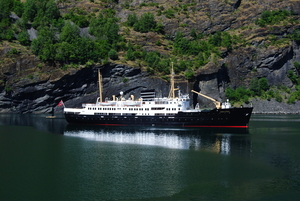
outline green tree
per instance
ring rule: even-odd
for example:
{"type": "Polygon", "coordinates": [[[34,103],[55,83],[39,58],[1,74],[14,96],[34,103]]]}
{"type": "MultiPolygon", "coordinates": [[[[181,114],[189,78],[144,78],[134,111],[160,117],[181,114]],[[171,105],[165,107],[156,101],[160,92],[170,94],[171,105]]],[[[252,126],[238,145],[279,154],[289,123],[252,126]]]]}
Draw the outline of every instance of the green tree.
{"type": "Polygon", "coordinates": [[[118,54],[116,50],[112,49],[111,49],[108,54],[109,58],[113,60],[117,60],[118,58],[118,54]]]}
{"type": "Polygon", "coordinates": [[[291,83],[298,84],[299,84],[298,81],[297,75],[291,70],[288,70],[288,72],[287,77],[293,82],[291,83]]]}
{"type": "Polygon", "coordinates": [[[64,41],[58,44],[57,43],[57,48],[56,52],[55,59],[62,62],[63,63],[67,63],[68,65],[71,61],[76,60],[76,58],[74,50],[74,46],[71,44],[67,42],[64,41]]]}
{"type": "Polygon", "coordinates": [[[108,43],[111,44],[117,43],[120,39],[120,37],[118,33],[119,31],[119,25],[117,24],[118,20],[115,16],[114,18],[114,12],[110,10],[108,10],[107,13],[100,13],[97,18],[92,19],[90,25],[89,33],[97,37],[97,39],[104,40],[108,40],[108,43]]]}
{"type": "Polygon", "coordinates": [[[62,29],[62,32],[60,33],[59,40],[61,42],[73,43],[75,41],[80,37],[80,31],[78,27],[74,24],[70,23],[72,22],[67,21],[62,29]]]}
{"type": "Polygon", "coordinates": [[[126,59],[129,60],[134,61],[135,59],[134,54],[134,50],[133,52],[132,48],[129,48],[126,54],[126,59]]]}
{"type": "Polygon", "coordinates": [[[5,19],[9,19],[10,12],[13,10],[14,2],[14,0],[1,0],[0,3],[0,11],[1,9],[0,16],[0,22],[5,19]]]}
{"type": "Polygon", "coordinates": [[[137,13],[132,13],[134,14],[129,14],[127,18],[126,25],[127,23],[127,26],[133,27],[136,22],[138,22],[138,18],[136,14],[137,13]]]}
{"type": "Polygon", "coordinates": [[[296,43],[300,43],[300,30],[296,30],[298,29],[294,30],[293,34],[291,35],[291,39],[295,41],[296,43]]]}
{"type": "Polygon", "coordinates": [[[300,63],[297,61],[296,61],[292,64],[294,64],[294,67],[298,70],[300,70],[300,63]]]}
{"type": "Polygon", "coordinates": [[[55,59],[51,56],[51,58],[47,57],[50,55],[55,55],[55,52],[50,54],[49,51],[55,51],[55,48],[51,47],[57,42],[57,38],[55,35],[55,30],[46,26],[44,27],[40,27],[38,30],[38,37],[32,41],[31,45],[31,49],[34,54],[39,56],[44,60],[51,60],[55,59]],[[45,52],[47,52],[47,55],[44,55],[45,52]],[[45,50],[43,49],[47,49],[47,51],[45,50]]]}
{"type": "Polygon", "coordinates": [[[260,96],[261,94],[261,90],[259,86],[258,78],[254,78],[254,80],[253,78],[250,85],[250,89],[254,94],[255,95],[256,95],[260,96]]]}
{"type": "Polygon", "coordinates": [[[189,68],[185,73],[186,74],[184,74],[186,79],[193,79],[194,77],[194,71],[193,70],[189,68]]]}
{"type": "Polygon", "coordinates": [[[0,3],[0,40],[4,39],[7,40],[11,40],[14,38],[14,34],[12,30],[10,28],[10,17],[9,17],[11,12],[13,8],[14,2],[13,0],[1,0],[0,3]]]}
{"type": "Polygon", "coordinates": [[[84,15],[76,15],[73,11],[72,9],[70,12],[64,15],[64,19],[69,20],[73,22],[78,26],[82,28],[84,27],[88,27],[89,25],[89,21],[88,21],[86,16],[84,15]]]}
{"type": "Polygon", "coordinates": [[[192,40],[196,40],[198,38],[197,35],[196,31],[193,27],[190,34],[190,36],[194,39],[192,40]]]}
{"type": "Polygon", "coordinates": [[[25,30],[19,33],[17,38],[21,45],[27,46],[30,45],[29,35],[27,31],[28,30],[25,30]]]}
{"type": "Polygon", "coordinates": [[[147,62],[150,67],[155,68],[155,67],[158,63],[160,60],[160,54],[157,52],[151,52],[147,53],[147,54],[145,58],[146,63],[147,62]]]}
{"type": "Polygon", "coordinates": [[[229,87],[225,90],[226,97],[231,101],[233,102],[237,102],[241,101],[243,102],[247,102],[249,101],[249,97],[253,96],[252,95],[250,91],[251,90],[246,89],[244,86],[240,86],[242,87],[239,87],[234,90],[233,88],[229,87]]]}
{"type": "Polygon", "coordinates": [[[224,48],[225,46],[230,52],[232,49],[232,38],[230,34],[226,32],[222,32],[222,40],[221,44],[224,48]]]}
{"type": "Polygon", "coordinates": [[[217,31],[214,35],[209,38],[209,43],[216,47],[220,47],[222,43],[222,38],[221,34],[222,35],[220,31],[217,31]]]}
{"type": "Polygon", "coordinates": [[[99,61],[99,51],[97,47],[95,42],[92,39],[85,37],[81,38],[78,38],[75,49],[76,48],[78,51],[77,56],[80,60],[77,61],[83,64],[87,62],[88,61],[92,61],[96,62],[99,61]]]}
{"type": "Polygon", "coordinates": [[[266,26],[268,24],[275,24],[285,20],[287,17],[291,15],[291,12],[290,12],[286,10],[276,10],[272,11],[266,10],[267,11],[263,11],[260,18],[256,20],[256,24],[262,27],[266,26]]]}
{"type": "Polygon", "coordinates": [[[258,83],[260,90],[266,91],[269,90],[269,86],[268,81],[266,78],[260,78],[258,81],[258,83]]]}
{"type": "Polygon", "coordinates": [[[52,20],[55,19],[57,20],[58,19],[61,17],[60,14],[60,12],[55,2],[53,1],[55,0],[49,0],[46,5],[45,9],[44,14],[47,18],[52,20]]]}
{"type": "Polygon", "coordinates": [[[25,20],[26,21],[31,21],[31,23],[34,19],[37,13],[38,9],[36,5],[36,4],[35,0],[27,0],[24,5],[24,12],[22,16],[25,20]]]}
{"type": "Polygon", "coordinates": [[[146,33],[150,31],[154,31],[156,27],[156,22],[152,13],[143,13],[140,18],[134,25],[134,30],[142,33],[146,33]]]}
{"type": "Polygon", "coordinates": [[[181,32],[177,32],[175,36],[174,47],[175,52],[179,53],[180,54],[184,54],[188,52],[189,52],[190,47],[190,43],[188,39],[185,38],[181,32]]]}
{"type": "Polygon", "coordinates": [[[24,10],[24,4],[17,0],[15,0],[14,3],[13,11],[17,14],[15,15],[18,15],[20,17],[22,17],[24,10]]]}
{"type": "Polygon", "coordinates": [[[159,21],[156,25],[155,29],[153,30],[158,33],[163,34],[165,33],[163,24],[160,22],[159,21]]]}

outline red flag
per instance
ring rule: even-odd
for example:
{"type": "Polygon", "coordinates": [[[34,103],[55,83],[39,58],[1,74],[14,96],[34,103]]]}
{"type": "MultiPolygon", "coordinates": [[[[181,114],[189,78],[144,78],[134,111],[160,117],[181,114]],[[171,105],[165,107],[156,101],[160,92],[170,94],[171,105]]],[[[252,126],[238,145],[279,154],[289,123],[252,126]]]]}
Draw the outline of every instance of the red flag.
{"type": "Polygon", "coordinates": [[[57,106],[59,107],[64,105],[63,101],[61,100],[58,104],[57,106]]]}

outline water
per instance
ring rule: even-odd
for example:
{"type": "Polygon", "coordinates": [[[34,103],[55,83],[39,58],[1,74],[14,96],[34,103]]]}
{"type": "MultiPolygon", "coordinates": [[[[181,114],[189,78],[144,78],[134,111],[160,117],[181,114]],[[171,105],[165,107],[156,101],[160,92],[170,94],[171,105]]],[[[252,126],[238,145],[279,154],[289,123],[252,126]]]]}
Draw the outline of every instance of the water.
{"type": "Polygon", "coordinates": [[[88,126],[72,126],[67,124],[62,116],[55,119],[46,119],[44,115],[4,115],[0,116],[0,200],[149,200],[284,200],[300,200],[300,115],[252,115],[249,129],[185,129],[142,127],[110,127],[88,126]]]}

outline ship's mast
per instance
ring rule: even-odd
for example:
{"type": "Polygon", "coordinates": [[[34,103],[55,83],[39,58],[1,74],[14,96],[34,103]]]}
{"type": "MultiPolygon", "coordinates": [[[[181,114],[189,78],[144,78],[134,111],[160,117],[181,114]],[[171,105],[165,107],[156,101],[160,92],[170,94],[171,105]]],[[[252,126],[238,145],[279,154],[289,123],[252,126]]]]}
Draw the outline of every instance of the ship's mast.
{"type": "Polygon", "coordinates": [[[100,69],[98,69],[98,78],[99,86],[98,84],[99,88],[99,94],[100,102],[102,102],[102,76],[100,72],[100,69]]]}
{"type": "Polygon", "coordinates": [[[168,98],[174,99],[175,98],[175,94],[174,81],[174,74],[173,63],[172,61],[171,75],[170,86],[171,84],[170,89],[170,90],[168,98]]]}

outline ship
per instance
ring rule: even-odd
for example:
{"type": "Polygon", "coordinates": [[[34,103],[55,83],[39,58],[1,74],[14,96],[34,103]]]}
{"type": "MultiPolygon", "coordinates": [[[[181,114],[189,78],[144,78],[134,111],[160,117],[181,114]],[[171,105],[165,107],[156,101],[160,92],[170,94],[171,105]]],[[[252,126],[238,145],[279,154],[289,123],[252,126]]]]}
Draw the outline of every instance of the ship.
{"type": "Polygon", "coordinates": [[[72,108],[64,107],[64,113],[66,121],[70,124],[101,125],[106,126],[152,126],[181,127],[203,127],[236,128],[248,128],[250,119],[252,113],[253,107],[232,107],[229,101],[222,103],[208,96],[196,91],[192,90],[192,92],[208,99],[214,103],[215,108],[207,109],[200,109],[198,102],[195,107],[191,107],[191,101],[188,94],[182,94],[180,89],[174,87],[174,72],[172,67],[171,73],[169,97],[156,97],[155,89],[141,91],[139,99],[137,99],[132,95],[126,100],[122,91],[117,98],[115,95],[109,100],[102,101],[102,77],[99,69],[98,68],[99,86],[99,96],[95,103],[82,104],[82,108],[72,108]],[[175,95],[175,91],[177,91],[177,95],[175,95]]]}

